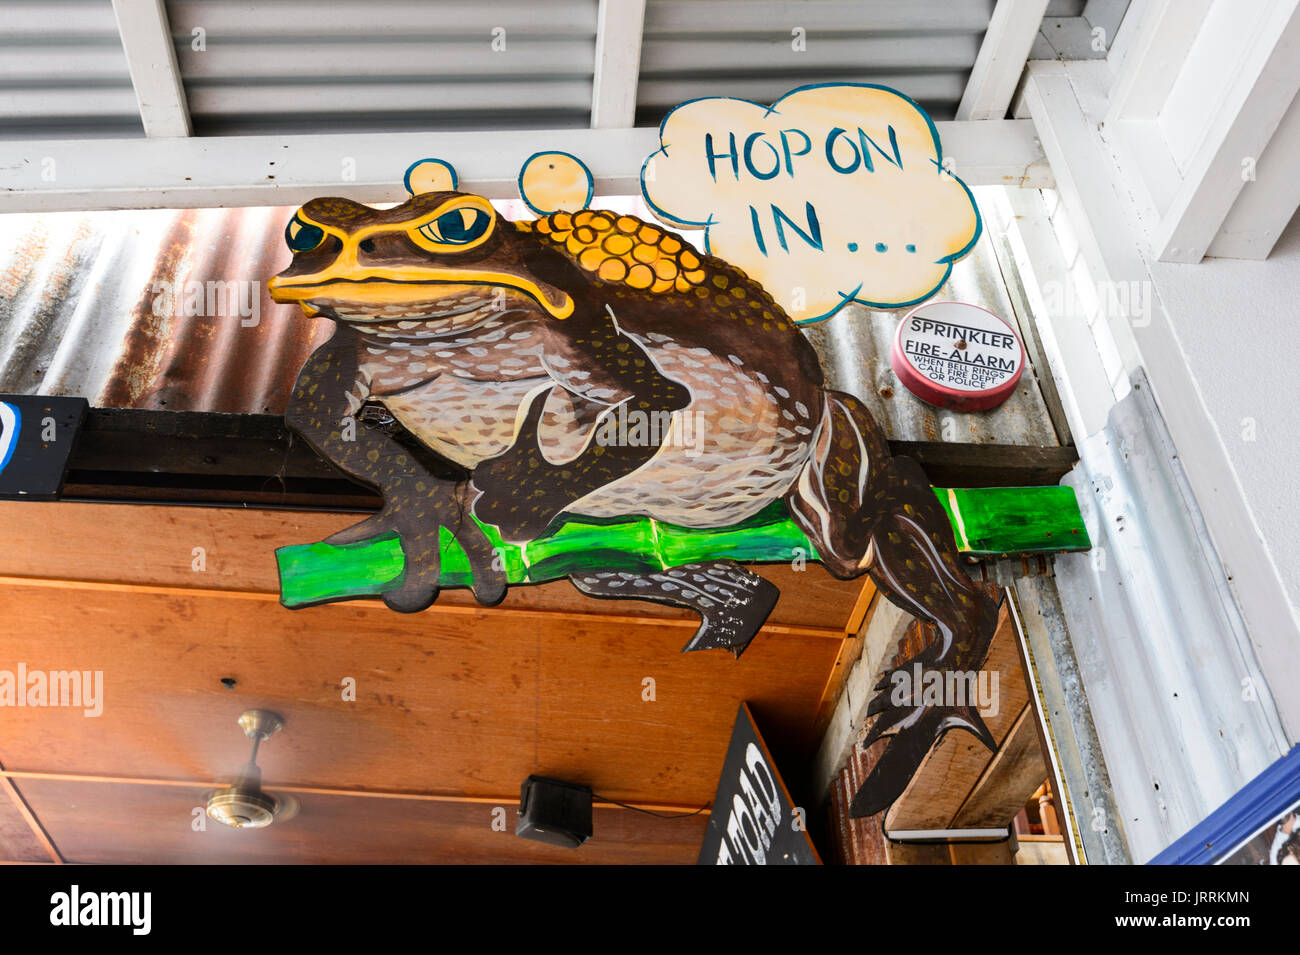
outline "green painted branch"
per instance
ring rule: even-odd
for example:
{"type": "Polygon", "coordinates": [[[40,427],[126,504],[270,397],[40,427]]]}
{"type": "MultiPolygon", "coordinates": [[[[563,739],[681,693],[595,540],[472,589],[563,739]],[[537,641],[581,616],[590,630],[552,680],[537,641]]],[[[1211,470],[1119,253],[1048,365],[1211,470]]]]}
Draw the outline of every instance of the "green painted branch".
{"type": "MultiPolygon", "coordinates": [[[[610,523],[570,521],[549,536],[521,546],[503,542],[495,526],[479,524],[496,549],[509,583],[543,583],[582,570],[655,570],[695,561],[724,558],[757,563],[818,559],[816,551],[779,501],[744,523],[716,530],[691,529],[639,518],[610,523]]],[[[1072,488],[1051,486],[1022,488],[934,489],[949,516],[960,551],[973,556],[983,556],[1087,550],[1090,544],[1072,488]]],[[[276,551],[283,605],[293,607],[352,597],[376,595],[399,586],[404,574],[404,557],[397,536],[390,535],[341,546],[319,543],[281,547],[276,551]]],[[[440,583],[445,587],[468,587],[472,579],[464,553],[447,531],[442,534],[440,583]]]]}

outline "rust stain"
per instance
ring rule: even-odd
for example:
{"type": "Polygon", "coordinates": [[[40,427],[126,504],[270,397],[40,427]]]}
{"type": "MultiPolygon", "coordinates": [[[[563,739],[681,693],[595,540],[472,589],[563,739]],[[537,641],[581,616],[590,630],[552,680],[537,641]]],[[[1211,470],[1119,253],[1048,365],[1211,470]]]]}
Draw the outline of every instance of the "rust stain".
{"type": "Polygon", "coordinates": [[[195,212],[187,210],[178,215],[159,254],[149,280],[141,291],[132,311],[133,320],[127,332],[122,349],[110,378],[101,395],[101,404],[117,407],[137,407],[139,398],[152,383],[157,370],[160,350],[167,346],[167,326],[170,316],[155,314],[154,305],[160,294],[154,290],[161,283],[174,283],[184,261],[193,233],[195,212]]]}

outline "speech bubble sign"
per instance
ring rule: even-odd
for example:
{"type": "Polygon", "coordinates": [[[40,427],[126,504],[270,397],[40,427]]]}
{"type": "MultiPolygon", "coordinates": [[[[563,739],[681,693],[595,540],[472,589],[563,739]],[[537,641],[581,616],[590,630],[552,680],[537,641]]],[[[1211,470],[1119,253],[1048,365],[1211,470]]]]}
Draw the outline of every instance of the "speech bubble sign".
{"type": "Polygon", "coordinates": [[[703,98],[674,107],[660,126],[660,148],[642,165],[642,192],[652,212],[668,225],[705,229],[705,250],[741,268],[760,281],[796,322],[806,324],[828,318],[851,301],[877,308],[902,308],[920,303],[940,289],[956,261],[973,247],[983,227],[969,188],[945,168],[938,130],[920,105],[896,90],[873,84],[825,84],[798,88],[768,107],[738,98],[703,98]]]}

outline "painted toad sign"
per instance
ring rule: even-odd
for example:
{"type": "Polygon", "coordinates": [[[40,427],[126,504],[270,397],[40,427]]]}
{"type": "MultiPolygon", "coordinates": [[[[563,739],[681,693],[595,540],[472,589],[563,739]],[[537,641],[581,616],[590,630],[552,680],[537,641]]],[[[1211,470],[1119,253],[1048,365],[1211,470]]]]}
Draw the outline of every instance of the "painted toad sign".
{"type": "MultiPolygon", "coordinates": [[[[394,610],[411,613],[430,607],[443,586],[468,586],[483,605],[501,601],[509,585],[567,577],[579,591],[595,597],[649,601],[690,608],[702,621],[685,650],[725,649],[739,656],[761,627],[778,597],[775,586],[743,565],[804,555],[843,580],[869,574],[888,599],[937,627],[938,639],[904,667],[975,670],[987,652],[999,608],[962,568],[947,514],[915,461],[892,456],[882,430],[857,397],[827,388],[817,355],[781,302],[745,271],[638,217],[582,207],[511,222],[482,196],[456,190],[454,174],[407,176],[414,195],[396,208],[372,208],[344,198],[314,198],[295,213],[285,232],[292,260],[270,283],[272,297],[335,324],[334,336],[307,360],[293,389],[285,419],[322,456],[384,495],[381,511],[318,544],[280,550],[283,601],[291,606],[376,592],[394,610]]],[[[988,743],[990,734],[971,706],[884,709],[875,726],[894,738],[865,787],[864,809],[877,812],[899,795],[932,741],[952,727],[966,728],[988,743]]],[[[971,206],[938,242],[945,247],[972,242],[979,224],[971,206]]],[[[908,290],[941,280],[953,256],[913,274],[908,290]]],[[[910,125],[890,146],[901,163],[915,143],[910,125]]],[[[956,184],[940,187],[944,195],[970,195],[956,184]]],[[[923,203],[911,220],[919,227],[929,216],[923,203]]]]}

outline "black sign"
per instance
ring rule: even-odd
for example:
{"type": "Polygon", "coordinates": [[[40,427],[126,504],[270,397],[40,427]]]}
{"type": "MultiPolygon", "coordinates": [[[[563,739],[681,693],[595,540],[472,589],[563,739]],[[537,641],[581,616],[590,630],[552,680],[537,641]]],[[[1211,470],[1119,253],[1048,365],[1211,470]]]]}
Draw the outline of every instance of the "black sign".
{"type": "Polygon", "coordinates": [[[0,498],[52,500],[58,497],[71,451],[87,409],[87,399],[76,397],[20,396],[0,395],[0,498]]]}
{"type": "Polygon", "coordinates": [[[698,864],[820,865],[820,859],[806,831],[804,813],[795,807],[746,706],[742,702],[728,748],[698,864]]]}

